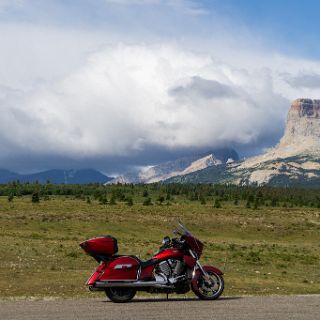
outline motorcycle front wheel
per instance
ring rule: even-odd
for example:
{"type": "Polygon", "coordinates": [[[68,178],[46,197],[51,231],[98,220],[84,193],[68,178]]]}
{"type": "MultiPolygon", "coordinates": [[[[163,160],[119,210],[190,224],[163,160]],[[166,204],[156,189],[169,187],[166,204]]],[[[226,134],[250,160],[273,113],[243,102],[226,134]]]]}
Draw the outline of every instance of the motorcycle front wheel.
{"type": "Polygon", "coordinates": [[[136,293],[136,290],[131,288],[106,288],[105,291],[106,295],[112,302],[119,303],[123,303],[128,302],[131,300],[132,300],[136,293]]]}
{"type": "Polygon", "coordinates": [[[192,288],[194,293],[201,299],[204,300],[214,300],[218,298],[222,293],[224,289],[224,280],[222,276],[210,271],[208,272],[207,273],[210,279],[205,279],[205,277],[201,274],[198,278],[196,284],[196,286],[192,288]]]}

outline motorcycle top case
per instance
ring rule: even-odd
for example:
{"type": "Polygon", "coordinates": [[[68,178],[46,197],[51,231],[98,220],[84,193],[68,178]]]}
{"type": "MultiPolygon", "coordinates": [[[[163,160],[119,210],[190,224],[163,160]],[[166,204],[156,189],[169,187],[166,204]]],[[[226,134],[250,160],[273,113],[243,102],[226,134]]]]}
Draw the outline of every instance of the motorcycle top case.
{"type": "Polygon", "coordinates": [[[110,236],[101,236],[103,237],[98,237],[87,240],[81,243],[80,245],[83,250],[89,254],[93,256],[111,256],[117,253],[118,252],[118,248],[117,241],[114,237],[110,236]]]}

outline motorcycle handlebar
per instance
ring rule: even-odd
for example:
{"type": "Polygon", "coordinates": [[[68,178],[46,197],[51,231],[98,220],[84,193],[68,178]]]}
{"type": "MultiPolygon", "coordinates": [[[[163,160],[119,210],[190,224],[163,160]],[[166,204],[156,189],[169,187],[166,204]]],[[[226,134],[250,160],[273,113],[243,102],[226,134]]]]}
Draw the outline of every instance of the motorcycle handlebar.
{"type": "MultiPolygon", "coordinates": [[[[185,240],[176,238],[172,238],[171,240],[170,237],[168,242],[168,240],[164,242],[163,241],[163,245],[159,248],[162,249],[170,248],[172,247],[183,246],[185,242],[185,240]]],[[[164,237],[166,238],[168,239],[168,237],[164,237]]]]}

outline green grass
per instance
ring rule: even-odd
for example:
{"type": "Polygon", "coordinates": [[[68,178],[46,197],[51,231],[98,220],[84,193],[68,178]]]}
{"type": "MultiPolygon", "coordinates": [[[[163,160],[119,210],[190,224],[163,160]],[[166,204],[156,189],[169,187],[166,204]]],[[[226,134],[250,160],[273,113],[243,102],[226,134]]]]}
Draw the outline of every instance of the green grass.
{"type": "Polygon", "coordinates": [[[97,201],[92,199],[90,204],[85,200],[68,197],[52,197],[47,201],[41,200],[39,204],[31,204],[31,197],[25,196],[8,202],[7,197],[0,197],[0,298],[21,297],[95,297],[100,294],[89,293],[83,284],[97,264],[92,258],[86,255],[79,247],[80,242],[94,236],[110,234],[118,238],[119,254],[135,254],[144,259],[149,258],[160,245],[163,236],[172,234],[174,222],[179,218],[198,237],[206,243],[204,254],[202,258],[203,264],[212,264],[225,271],[226,295],[253,294],[305,294],[320,293],[320,219],[319,208],[276,208],[266,207],[255,210],[245,208],[245,202],[240,201],[238,207],[230,203],[222,202],[222,209],[214,208],[212,201],[202,205],[197,201],[190,201],[178,198],[170,204],[144,206],[134,198],[134,204],[130,207],[124,202],[117,201],[117,205],[102,205],[97,201]]]}

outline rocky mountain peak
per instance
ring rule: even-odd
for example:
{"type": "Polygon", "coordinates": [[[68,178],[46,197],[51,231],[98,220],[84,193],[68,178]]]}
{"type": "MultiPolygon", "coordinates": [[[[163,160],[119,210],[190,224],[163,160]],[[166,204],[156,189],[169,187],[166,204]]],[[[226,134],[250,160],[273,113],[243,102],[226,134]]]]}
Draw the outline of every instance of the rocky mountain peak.
{"type": "Polygon", "coordinates": [[[199,182],[238,184],[243,185],[252,184],[290,185],[302,185],[319,186],[320,182],[320,100],[304,99],[298,99],[293,101],[289,110],[285,132],[278,145],[268,150],[263,154],[249,158],[241,162],[227,162],[227,166],[209,166],[203,170],[188,174],[184,176],[177,176],[169,182],[186,182],[201,183],[199,182]]]}
{"type": "Polygon", "coordinates": [[[292,104],[288,114],[286,129],[284,135],[279,144],[279,148],[286,148],[290,147],[294,151],[295,148],[300,154],[302,150],[307,150],[320,151],[320,100],[304,99],[297,99],[292,102],[292,104]]]}
{"type": "Polygon", "coordinates": [[[307,118],[313,118],[320,119],[320,100],[304,98],[300,98],[293,101],[288,115],[288,120],[292,117],[307,118]]]}

